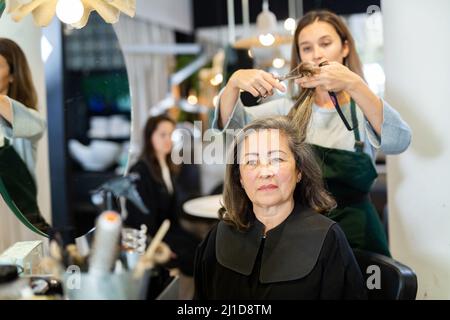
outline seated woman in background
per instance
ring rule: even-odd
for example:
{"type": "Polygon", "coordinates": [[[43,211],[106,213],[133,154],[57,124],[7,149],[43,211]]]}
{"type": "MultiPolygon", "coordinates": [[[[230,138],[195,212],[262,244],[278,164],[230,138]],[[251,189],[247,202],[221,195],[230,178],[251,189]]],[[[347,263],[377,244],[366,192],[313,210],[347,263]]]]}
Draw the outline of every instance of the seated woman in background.
{"type": "Polygon", "coordinates": [[[149,214],[144,214],[135,206],[128,201],[127,206],[128,215],[125,221],[126,225],[139,229],[141,224],[145,224],[148,228],[150,236],[154,236],[163,221],[168,218],[172,224],[164,239],[176,256],[173,262],[170,266],[178,268],[180,272],[181,299],[192,298],[193,292],[193,271],[195,250],[200,240],[180,226],[179,219],[181,209],[178,205],[176,184],[174,179],[177,169],[171,160],[172,141],[171,137],[175,127],[175,122],[167,116],[161,115],[148,119],[144,131],[142,152],[137,163],[131,167],[130,172],[139,174],[140,178],[136,183],[138,191],[144,203],[149,210],[149,214]]]}
{"type": "MultiPolygon", "coordinates": [[[[40,214],[37,201],[37,189],[35,181],[36,154],[38,142],[46,130],[46,120],[37,112],[38,102],[36,90],[32,80],[31,72],[25,55],[21,48],[12,40],[0,37],[0,176],[15,204],[32,224],[41,231],[49,233],[50,227],[40,214]]],[[[19,220],[8,210],[0,209],[0,251],[18,241],[31,240],[35,237],[25,228],[18,229],[16,226],[19,220]]]]}
{"type": "Polygon", "coordinates": [[[227,164],[223,197],[224,205],[220,212],[221,220],[197,249],[195,267],[195,299],[365,299],[366,294],[361,273],[347,240],[339,225],[323,215],[335,207],[335,201],[324,188],[319,167],[310,148],[305,142],[305,134],[301,134],[287,117],[278,117],[258,120],[246,126],[237,137],[232,147],[227,164]]]}

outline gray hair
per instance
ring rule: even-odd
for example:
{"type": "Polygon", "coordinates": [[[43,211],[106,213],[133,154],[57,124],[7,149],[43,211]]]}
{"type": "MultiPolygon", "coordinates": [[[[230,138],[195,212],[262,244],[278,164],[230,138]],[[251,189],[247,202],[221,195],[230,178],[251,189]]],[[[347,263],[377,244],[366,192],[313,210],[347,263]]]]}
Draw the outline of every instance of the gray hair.
{"type": "Polygon", "coordinates": [[[252,133],[256,131],[263,130],[276,129],[286,136],[290,150],[294,156],[296,167],[302,174],[302,179],[297,185],[294,192],[294,200],[318,212],[323,214],[328,212],[336,206],[336,202],[324,187],[322,177],[321,170],[315,159],[315,155],[310,147],[305,141],[305,133],[301,134],[298,128],[291,119],[285,116],[274,117],[259,119],[247,125],[237,134],[229,151],[224,183],[223,198],[223,206],[219,211],[220,218],[240,230],[246,230],[250,225],[252,204],[245,191],[240,183],[240,175],[238,154],[242,142],[252,133]]]}

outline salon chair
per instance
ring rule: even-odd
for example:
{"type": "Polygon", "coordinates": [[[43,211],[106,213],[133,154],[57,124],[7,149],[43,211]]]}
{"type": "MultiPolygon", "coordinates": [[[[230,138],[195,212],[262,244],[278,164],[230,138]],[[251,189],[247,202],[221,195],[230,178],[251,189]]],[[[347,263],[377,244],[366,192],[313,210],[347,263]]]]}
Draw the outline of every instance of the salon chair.
{"type": "Polygon", "coordinates": [[[178,300],[179,298],[179,277],[177,276],[173,278],[173,279],[165,289],[160,293],[156,299],[157,300],[178,300]]]}
{"type": "Polygon", "coordinates": [[[361,270],[366,285],[370,276],[376,276],[376,272],[367,268],[371,266],[378,266],[380,271],[379,274],[381,278],[379,288],[368,289],[368,300],[415,300],[417,292],[417,277],[413,270],[409,267],[389,257],[366,251],[355,249],[354,252],[355,256],[361,270]]]}

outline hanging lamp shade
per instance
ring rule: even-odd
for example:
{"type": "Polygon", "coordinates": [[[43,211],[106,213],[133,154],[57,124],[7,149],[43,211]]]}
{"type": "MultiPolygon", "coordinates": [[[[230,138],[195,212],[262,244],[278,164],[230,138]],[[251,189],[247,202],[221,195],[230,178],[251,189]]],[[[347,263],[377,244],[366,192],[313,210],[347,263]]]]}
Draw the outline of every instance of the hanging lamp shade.
{"type": "Polygon", "coordinates": [[[268,47],[291,43],[293,37],[290,35],[284,35],[280,34],[276,31],[277,27],[277,20],[275,14],[269,10],[268,3],[266,0],[263,4],[263,9],[261,13],[257,16],[256,22],[257,30],[257,34],[249,37],[245,37],[238,40],[234,43],[233,47],[237,49],[248,49],[256,47],[268,47]]]}
{"type": "Polygon", "coordinates": [[[121,12],[133,18],[136,10],[136,0],[6,0],[6,10],[11,16],[13,20],[17,22],[21,20],[29,14],[32,14],[36,24],[41,27],[49,25],[54,15],[57,14],[61,20],[75,28],[83,28],[87,23],[91,12],[96,11],[103,19],[106,23],[117,23],[121,12]],[[62,15],[65,15],[69,18],[65,21],[62,15]],[[75,21],[72,20],[75,16],[75,21]]]}
{"type": "Polygon", "coordinates": [[[263,8],[262,12],[258,14],[256,21],[257,28],[259,33],[265,34],[267,33],[274,32],[277,26],[277,20],[275,14],[269,10],[268,6],[264,5],[263,8]]]}

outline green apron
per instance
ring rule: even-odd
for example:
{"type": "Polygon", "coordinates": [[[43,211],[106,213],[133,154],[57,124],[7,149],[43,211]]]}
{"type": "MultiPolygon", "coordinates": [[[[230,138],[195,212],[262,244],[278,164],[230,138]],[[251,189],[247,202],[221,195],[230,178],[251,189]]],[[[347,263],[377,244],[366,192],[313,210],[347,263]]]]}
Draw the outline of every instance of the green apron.
{"type": "Polygon", "coordinates": [[[6,203],[19,220],[31,230],[38,234],[46,237],[51,228],[42,217],[38,207],[37,198],[37,190],[35,182],[26,165],[6,138],[5,145],[0,148],[0,193],[6,203]]]}
{"type": "Polygon", "coordinates": [[[327,148],[315,145],[312,146],[316,153],[319,163],[321,167],[326,187],[334,197],[337,203],[337,208],[330,212],[329,217],[338,223],[345,233],[351,247],[379,253],[390,257],[386,236],[377,212],[369,197],[369,192],[373,183],[378,176],[370,156],[363,152],[363,143],[360,139],[355,104],[351,99],[351,116],[354,128],[355,140],[355,152],[350,151],[327,148]]]}

